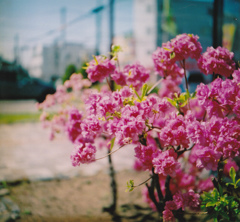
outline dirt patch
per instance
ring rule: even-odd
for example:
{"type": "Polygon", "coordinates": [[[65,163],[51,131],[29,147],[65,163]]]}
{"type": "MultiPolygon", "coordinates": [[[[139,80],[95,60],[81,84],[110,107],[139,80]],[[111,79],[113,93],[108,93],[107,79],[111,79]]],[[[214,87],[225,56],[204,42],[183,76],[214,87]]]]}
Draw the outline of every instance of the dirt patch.
{"type": "MultiPolygon", "coordinates": [[[[20,221],[28,222],[33,221],[70,221],[83,221],[81,222],[90,221],[112,221],[108,213],[102,211],[103,207],[107,207],[111,204],[110,179],[108,175],[102,172],[94,176],[79,177],[70,179],[62,180],[43,181],[35,182],[24,182],[15,186],[10,186],[11,199],[20,206],[21,213],[21,217],[20,221]]],[[[121,205],[126,204],[136,204],[146,208],[147,206],[142,200],[142,187],[137,188],[131,192],[125,192],[126,188],[126,182],[130,179],[134,179],[136,185],[147,179],[148,175],[147,173],[138,173],[131,171],[123,171],[118,173],[117,172],[118,194],[118,211],[120,214],[127,213],[122,211],[121,205]]],[[[130,212],[130,214],[134,214],[134,212],[130,212]]],[[[123,220],[127,222],[131,220],[123,220]]]]}

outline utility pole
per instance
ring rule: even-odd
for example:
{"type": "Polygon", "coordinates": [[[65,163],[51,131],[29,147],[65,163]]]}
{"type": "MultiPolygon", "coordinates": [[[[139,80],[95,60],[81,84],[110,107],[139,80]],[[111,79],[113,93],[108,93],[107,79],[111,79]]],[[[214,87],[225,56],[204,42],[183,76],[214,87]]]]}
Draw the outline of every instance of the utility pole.
{"type": "Polygon", "coordinates": [[[60,38],[63,44],[65,43],[66,37],[66,27],[65,29],[66,21],[66,9],[64,6],[63,9],[62,7],[60,11],[61,17],[61,36],[60,38]]]}
{"type": "Polygon", "coordinates": [[[109,29],[110,45],[110,52],[112,51],[112,47],[114,38],[114,0],[109,0],[109,29]]]}
{"type": "Polygon", "coordinates": [[[99,6],[91,11],[96,14],[96,42],[95,55],[99,55],[100,54],[100,50],[101,36],[101,17],[102,19],[101,11],[105,8],[103,7],[105,6],[101,5],[102,1],[100,2],[99,3],[100,6],[99,6]]]}
{"type": "Polygon", "coordinates": [[[212,35],[213,39],[213,47],[216,48],[219,46],[222,46],[223,30],[222,31],[223,21],[223,8],[224,0],[214,0],[213,7],[213,31],[212,35]]]}

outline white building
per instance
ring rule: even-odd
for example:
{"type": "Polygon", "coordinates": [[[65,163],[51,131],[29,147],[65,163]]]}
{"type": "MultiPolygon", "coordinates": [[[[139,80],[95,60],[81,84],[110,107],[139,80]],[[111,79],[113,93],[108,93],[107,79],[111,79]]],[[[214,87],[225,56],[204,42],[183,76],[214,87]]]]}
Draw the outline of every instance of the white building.
{"type": "Polygon", "coordinates": [[[134,0],[134,32],[135,46],[135,50],[136,60],[140,62],[143,65],[148,68],[152,68],[153,66],[152,57],[152,53],[156,50],[157,38],[157,1],[155,0],[134,0]]]}
{"type": "Polygon", "coordinates": [[[21,65],[29,71],[30,76],[40,78],[45,81],[49,82],[54,79],[60,78],[65,72],[66,67],[70,64],[74,64],[78,68],[80,68],[81,63],[87,60],[93,52],[93,50],[86,49],[82,44],[74,43],[68,43],[62,44],[56,43],[48,46],[39,45],[25,50],[21,50],[21,65]]]}

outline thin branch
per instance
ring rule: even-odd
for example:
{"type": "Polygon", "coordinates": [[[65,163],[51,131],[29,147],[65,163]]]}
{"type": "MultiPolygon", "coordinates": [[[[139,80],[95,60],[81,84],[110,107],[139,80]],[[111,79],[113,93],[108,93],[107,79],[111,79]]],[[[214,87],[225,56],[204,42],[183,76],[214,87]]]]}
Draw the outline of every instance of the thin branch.
{"type": "Polygon", "coordinates": [[[160,84],[163,79],[164,78],[161,79],[155,83],[147,93],[148,96],[154,88],[159,84],[160,84]]]}
{"type": "Polygon", "coordinates": [[[132,187],[135,188],[147,183],[151,178],[152,180],[153,175],[148,178],[148,179],[141,183],[135,186],[132,187]]]}
{"type": "Polygon", "coordinates": [[[121,149],[121,148],[125,146],[126,145],[123,145],[121,146],[117,149],[111,152],[110,152],[106,155],[102,157],[95,159],[95,161],[103,159],[107,157],[121,149]]]}
{"type": "Polygon", "coordinates": [[[111,79],[110,82],[107,76],[106,79],[109,87],[112,92],[113,90],[110,83],[111,79]]]}

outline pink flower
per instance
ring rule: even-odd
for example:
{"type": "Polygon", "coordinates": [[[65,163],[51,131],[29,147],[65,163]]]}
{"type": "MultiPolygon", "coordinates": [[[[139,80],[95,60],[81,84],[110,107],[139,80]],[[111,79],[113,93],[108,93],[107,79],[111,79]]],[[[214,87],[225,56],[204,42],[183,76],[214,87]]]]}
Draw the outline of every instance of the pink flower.
{"type": "Polygon", "coordinates": [[[194,192],[193,190],[189,190],[187,193],[183,194],[183,197],[185,206],[187,206],[192,210],[196,211],[200,210],[200,196],[199,194],[194,192]]]}
{"type": "Polygon", "coordinates": [[[156,146],[152,145],[145,146],[140,144],[134,149],[135,151],[135,158],[136,156],[139,160],[141,164],[143,169],[146,170],[151,170],[153,166],[152,161],[153,159],[157,154],[156,155],[157,151],[158,151],[156,146]]]}
{"type": "Polygon", "coordinates": [[[177,207],[177,209],[182,208],[183,211],[185,208],[185,206],[183,196],[181,192],[176,192],[178,193],[175,193],[173,197],[173,201],[176,203],[177,207]]]}
{"type": "Polygon", "coordinates": [[[171,177],[175,177],[176,173],[176,168],[177,170],[180,166],[180,164],[181,163],[177,162],[177,155],[173,149],[169,149],[171,150],[168,150],[158,154],[159,155],[152,160],[154,168],[154,172],[157,174],[162,174],[165,176],[170,175],[171,177]]]}
{"type": "Polygon", "coordinates": [[[177,85],[175,81],[174,82],[170,76],[166,77],[168,78],[162,80],[160,90],[159,88],[158,95],[162,98],[164,97],[173,98],[174,93],[178,93],[178,95],[181,91],[180,87],[177,85]]]}
{"type": "Polygon", "coordinates": [[[163,221],[166,222],[175,222],[175,219],[173,214],[171,210],[167,209],[163,211],[163,221]]]}
{"type": "Polygon", "coordinates": [[[198,157],[196,166],[199,168],[205,168],[209,170],[213,170],[213,171],[217,170],[218,164],[218,162],[222,154],[219,152],[213,150],[213,149],[206,147],[205,147],[202,149],[197,151],[197,153],[198,157]]]}
{"type": "Polygon", "coordinates": [[[83,120],[81,124],[82,134],[85,138],[89,137],[90,138],[94,138],[101,133],[102,130],[100,122],[98,118],[94,115],[91,115],[89,116],[83,120]]]}
{"type": "Polygon", "coordinates": [[[176,181],[178,188],[179,189],[186,190],[193,189],[195,185],[195,177],[192,175],[185,173],[180,169],[176,170],[177,174],[176,175],[176,181]]]}
{"type": "Polygon", "coordinates": [[[96,56],[95,59],[90,62],[86,71],[88,74],[88,78],[93,82],[99,81],[102,82],[104,78],[105,78],[114,72],[115,68],[115,65],[113,60],[110,60],[102,56],[96,56]]]}
{"type": "Polygon", "coordinates": [[[132,96],[133,94],[133,90],[127,86],[125,86],[119,91],[121,92],[119,92],[121,96],[125,98],[128,97],[132,96]]]}
{"type": "Polygon", "coordinates": [[[165,211],[167,209],[172,211],[173,210],[177,210],[178,208],[178,207],[175,201],[167,201],[165,204],[165,211]]]}
{"type": "Polygon", "coordinates": [[[83,143],[75,145],[75,148],[71,155],[72,165],[75,166],[79,166],[81,162],[83,164],[86,163],[90,163],[94,161],[95,159],[96,148],[90,143],[86,143],[84,144],[83,143]]]}
{"type": "Polygon", "coordinates": [[[211,178],[209,178],[205,180],[200,180],[198,184],[198,188],[201,192],[203,191],[207,192],[213,190],[214,186],[212,181],[211,178]]]}
{"type": "Polygon", "coordinates": [[[201,85],[198,85],[196,90],[197,94],[196,94],[198,99],[198,103],[201,105],[205,104],[206,101],[208,101],[210,91],[208,87],[208,86],[202,83],[199,84],[201,85]]]}
{"type": "Polygon", "coordinates": [[[116,70],[115,71],[113,74],[111,74],[112,79],[116,82],[116,84],[123,86],[127,84],[127,76],[123,74],[125,73],[121,72],[120,72],[116,70]]]}
{"type": "Polygon", "coordinates": [[[136,63],[132,65],[126,65],[124,68],[123,72],[126,77],[127,84],[130,85],[131,85],[137,89],[137,90],[141,88],[141,87],[150,77],[149,73],[150,73],[146,68],[138,63],[136,63]]]}
{"type": "Polygon", "coordinates": [[[239,70],[235,70],[232,75],[233,79],[234,82],[239,83],[240,83],[240,68],[237,69],[239,70]]]}
{"type": "Polygon", "coordinates": [[[170,70],[174,69],[175,63],[171,58],[171,50],[168,49],[168,44],[163,44],[161,48],[159,46],[157,49],[152,55],[152,58],[154,63],[155,69],[158,74],[163,77],[165,77],[167,76],[166,73],[169,69],[170,70]]]}
{"type": "Polygon", "coordinates": [[[185,34],[178,35],[173,39],[171,41],[172,51],[173,51],[175,55],[173,58],[174,61],[180,61],[186,59],[190,57],[190,58],[198,60],[199,56],[200,57],[202,50],[202,48],[200,42],[198,42],[199,37],[196,35],[189,34],[183,33],[185,34]]]}
{"type": "Polygon", "coordinates": [[[233,112],[235,113],[238,118],[240,118],[240,99],[236,101],[233,108],[233,112]]]}
{"type": "Polygon", "coordinates": [[[82,118],[82,114],[80,113],[78,109],[73,107],[73,108],[69,110],[68,115],[68,121],[66,125],[68,136],[70,140],[74,143],[78,136],[82,134],[81,126],[80,126],[82,121],[81,118],[82,118]]]}
{"type": "Polygon", "coordinates": [[[160,141],[161,143],[164,147],[167,146],[171,145],[174,146],[182,145],[183,147],[187,148],[189,144],[189,140],[187,135],[185,122],[184,121],[183,116],[179,115],[173,114],[170,118],[166,120],[166,124],[165,127],[162,128],[160,133],[159,134],[160,141]]]}
{"type": "Polygon", "coordinates": [[[206,52],[202,54],[202,55],[198,61],[198,66],[201,71],[206,75],[216,73],[214,74],[219,74],[225,76],[226,78],[230,76],[233,72],[235,69],[235,63],[233,59],[234,54],[226,49],[219,46],[215,49],[212,47],[208,47],[206,52]]]}

